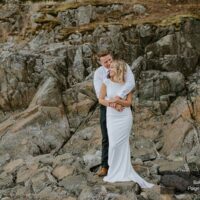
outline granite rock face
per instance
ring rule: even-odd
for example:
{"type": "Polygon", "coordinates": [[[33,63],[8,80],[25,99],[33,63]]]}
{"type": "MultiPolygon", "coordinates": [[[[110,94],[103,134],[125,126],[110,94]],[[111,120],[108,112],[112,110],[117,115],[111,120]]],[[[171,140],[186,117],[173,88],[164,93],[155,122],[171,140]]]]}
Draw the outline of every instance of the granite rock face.
{"type": "MultiPolygon", "coordinates": [[[[101,133],[99,123],[99,106],[93,87],[92,79],[95,70],[99,65],[96,54],[99,50],[108,49],[112,50],[115,57],[123,59],[129,64],[135,75],[136,85],[133,101],[133,126],[130,138],[130,142],[132,163],[136,171],[147,180],[156,184],[160,183],[168,187],[172,187],[184,193],[188,182],[182,177],[176,176],[175,171],[182,171],[191,173],[200,168],[199,158],[200,154],[200,80],[200,20],[193,17],[182,17],[179,23],[162,26],[148,21],[153,14],[151,4],[142,4],[97,1],[87,4],[82,1],[48,2],[27,3],[17,0],[0,3],[0,173],[0,199],[58,199],[62,200],[105,199],[159,199],[167,197],[155,188],[148,190],[141,191],[137,184],[132,182],[111,184],[103,182],[101,178],[95,176],[101,161],[101,133]],[[186,185],[181,188],[181,181],[186,185]],[[138,23],[145,18],[146,22],[138,23]],[[178,179],[179,183],[175,184],[178,179]]],[[[172,6],[191,6],[186,2],[182,5],[169,1],[168,7],[172,6]]],[[[181,199],[192,199],[197,194],[189,194],[181,199]]]]}

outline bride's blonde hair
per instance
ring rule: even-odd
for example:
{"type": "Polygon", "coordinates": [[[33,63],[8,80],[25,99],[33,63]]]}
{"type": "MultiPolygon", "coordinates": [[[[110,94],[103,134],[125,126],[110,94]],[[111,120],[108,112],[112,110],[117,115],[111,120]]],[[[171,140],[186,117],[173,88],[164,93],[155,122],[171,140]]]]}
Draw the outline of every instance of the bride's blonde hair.
{"type": "Polygon", "coordinates": [[[110,64],[115,68],[116,68],[117,73],[116,74],[113,78],[114,80],[115,81],[119,83],[125,83],[125,74],[127,70],[127,67],[126,63],[122,60],[115,60],[110,64]]]}

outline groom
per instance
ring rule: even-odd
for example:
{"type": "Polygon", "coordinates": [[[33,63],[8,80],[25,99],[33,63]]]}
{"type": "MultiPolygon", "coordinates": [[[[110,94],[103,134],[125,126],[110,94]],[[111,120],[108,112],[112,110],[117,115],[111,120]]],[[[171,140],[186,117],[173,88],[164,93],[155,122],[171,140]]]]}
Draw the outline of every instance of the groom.
{"type": "MultiPolygon", "coordinates": [[[[103,81],[103,80],[109,76],[109,69],[113,59],[112,53],[108,51],[103,51],[98,53],[98,58],[100,62],[101,66],[95,71],[93,81],[96,94],[96,95],[98,99],[103,81]]],[[[102,105],[100,105],[100,122],[102,137],[102,152],[101,163],[101,167],[98,173],[96,174],[99,176],[103,176],[107,175],[108,167],[109,169],[108,160],[108,153],[109,143],[107,130],[106,121],[106,107],[102,105]]],[[[127,64],[127,72],[125,78],[125,82],[124,86],[120,92],[118,94],[117,98],[123,98],[133,89],[135,85],[135,81],[134,76],[129,66],[127,64]]],[[[117,103],[113,103],[109,105],[114,108],[118,107],[118,111],[120,106],[115,104],[117,103]]]]}

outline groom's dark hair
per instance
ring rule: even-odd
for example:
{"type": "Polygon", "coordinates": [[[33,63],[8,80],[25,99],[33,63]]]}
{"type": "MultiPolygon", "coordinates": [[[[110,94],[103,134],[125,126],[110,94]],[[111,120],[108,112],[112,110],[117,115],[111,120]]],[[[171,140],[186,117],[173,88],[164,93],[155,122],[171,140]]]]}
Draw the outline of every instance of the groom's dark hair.
{"type": "Polygon", "coordinates": [[[102,50],[97,53],[97,56],[100,60],[100,58],[105,56],[110,55],[113,57],[113,53],[111,51],[107,50],[102,50]]]}

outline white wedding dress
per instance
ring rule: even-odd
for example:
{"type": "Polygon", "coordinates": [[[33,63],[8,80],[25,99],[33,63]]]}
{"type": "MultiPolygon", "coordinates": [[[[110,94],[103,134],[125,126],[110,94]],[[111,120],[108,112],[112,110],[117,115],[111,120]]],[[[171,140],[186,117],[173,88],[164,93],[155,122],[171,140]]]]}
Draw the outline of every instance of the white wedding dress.
{"type": "MultiPolygon", "coordinates": [[[[107,182],[114,182],[133,181],[139,184],[141,188],[150,188],[155,185],[147,182],[136,173],[132,166],[130,153],[129,136],[131,131],[133,118],[132,113],[130,107],[125,107],[123,111],[119,112],[114,109],[110,107],[107,107],[107,129],[108,131],[109,145],[108,162],[109,168],[107,176],[105,176],[103,180],[107,182]]],[[[105,79],[104,82],[106,84],[107,92],[107,100],[117,96],[117,94],[124,85],[114,82],[109,79],[105,79]]]]}

